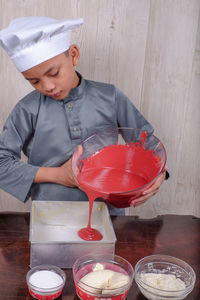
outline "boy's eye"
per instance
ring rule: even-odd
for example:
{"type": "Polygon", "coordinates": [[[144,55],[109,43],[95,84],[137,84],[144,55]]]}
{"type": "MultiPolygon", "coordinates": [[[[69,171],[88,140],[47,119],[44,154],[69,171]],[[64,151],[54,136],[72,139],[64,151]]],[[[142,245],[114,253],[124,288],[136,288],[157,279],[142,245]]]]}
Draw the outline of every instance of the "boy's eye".
{"type": "Polygon", "coordinates": [[[59,71],[58,71],[55,73],[50,75],[50,76],[55,77],[59,74],[59,71]]]}
{"type": "Polygon", "coordinates": [[[34,81],[36,82],[31,82],[31,84],[35,85],[39,83],[39,81],[34,81]]]}

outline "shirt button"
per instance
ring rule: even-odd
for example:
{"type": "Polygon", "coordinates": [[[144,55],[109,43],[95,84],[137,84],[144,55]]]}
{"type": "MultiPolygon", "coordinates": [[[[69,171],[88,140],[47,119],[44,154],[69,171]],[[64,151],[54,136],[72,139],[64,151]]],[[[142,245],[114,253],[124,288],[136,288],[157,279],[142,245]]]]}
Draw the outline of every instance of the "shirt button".
{"type": "Polygon", "coordinates": [[[68,106],[69,109],[72,109],[72,105],[70,103],[68,106]]]}

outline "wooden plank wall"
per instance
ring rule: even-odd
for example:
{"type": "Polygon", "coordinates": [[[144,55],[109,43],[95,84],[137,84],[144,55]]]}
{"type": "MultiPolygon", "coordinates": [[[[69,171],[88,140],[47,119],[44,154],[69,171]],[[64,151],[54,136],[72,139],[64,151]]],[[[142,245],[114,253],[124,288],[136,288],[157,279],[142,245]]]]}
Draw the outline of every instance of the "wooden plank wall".
{"type": "MultiPolygon", "coordinates": [[[[147,218],[162,214],[191,214],[200,217],[200,161],[199,157],[200,141],[199,131],[200,125],[200,29],[199,21],[200,0],[43,0],[0,0],[0,29],[6,27],[13,18],[22,16],[35,15],[43,15],[60,19],[84,17],[84,26],[72,33],[72,41],[80,45],[81,57],[77,70],[82,73],[85,78],[114,84],[122,90],[141,111],[152,124],[155,129],[155,134],[162,140],[166,147],[168,156],[167,165],[171,175],[170,180],[164,183],[157,195],[140,207],[127,209],[127,213],[147,218]]],[[[0,131],[9,113],[19,99],[32,89],[17,71],[4,51],[0,48],[0,62],[1,66],[0,79],[1,88],[0,107],[0,131]]],[[[0,191],[0,211],[28,211],[30,207],[30,202],[23,204],[3,191],[0,191]]]]}

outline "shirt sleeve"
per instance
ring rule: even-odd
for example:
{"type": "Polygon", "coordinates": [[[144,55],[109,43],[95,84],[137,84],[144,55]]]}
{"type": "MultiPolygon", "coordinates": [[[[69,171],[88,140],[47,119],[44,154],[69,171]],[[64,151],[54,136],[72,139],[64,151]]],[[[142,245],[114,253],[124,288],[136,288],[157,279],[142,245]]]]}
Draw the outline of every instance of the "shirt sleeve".
{"type": "Polygon", "coordinates": [[[126,95],[125,95],[117,88],[115,88],[116,92],[116,106],[117,116],[118,126],[121,127],[128,127],[133,128],[140,129],[140,131],[146,131],[150,133],[153,133],[153,128],[151,125],[137,109],[129,99],[126,95]]]}
{"type": "Polygon", "coordinates": [[[39,167],[31,165],[22,161],[21,160],[21,152],[24,146],[29,140],[33,132],[33,118],[32,114],[25,109],[20,103],[18,103],[8,118],[4,126],[2,134],[0,136],[0,188],[9,193],[23,202],[29,199],[30,193],[30,189],[37,171],[39,167]]]}

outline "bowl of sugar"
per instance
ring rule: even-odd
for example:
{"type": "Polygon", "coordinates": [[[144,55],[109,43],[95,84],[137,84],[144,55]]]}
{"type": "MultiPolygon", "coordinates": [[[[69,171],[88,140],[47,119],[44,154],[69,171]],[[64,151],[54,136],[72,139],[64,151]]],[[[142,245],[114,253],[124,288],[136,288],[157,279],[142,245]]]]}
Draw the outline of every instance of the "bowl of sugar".
{"type": "Polygon", "coordinates": [[[63,288],[65,284],[66,278],[64,271],[57,267],[52,265],[40,265],[30,269],[26,276],[26,279],[30,295],[34,298],[36,299],[43,300],[51,300],[56,299],[61,295],[63,288]]]}

